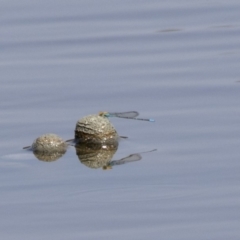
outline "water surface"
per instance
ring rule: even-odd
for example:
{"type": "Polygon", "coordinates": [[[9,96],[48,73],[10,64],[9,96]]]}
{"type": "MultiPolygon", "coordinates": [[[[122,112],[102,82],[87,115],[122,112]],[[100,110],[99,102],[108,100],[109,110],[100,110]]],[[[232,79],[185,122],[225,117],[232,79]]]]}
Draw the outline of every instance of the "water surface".
{"type": "Polygon", "coordinates": [[[0,125],[1,129],[0,146],[0,229],[1,237],[6,240],[25,239],[144,239],[148,238],[155,239],[239,239],[240,198],[239,155],[240,133],[239,126],[240,112],[239,108],[240,72],[239,64],[240,56],[240,3],[234,0],[198,2],[180,1],[79,1],[47,1],[35,2],[27,0],[21,2],[12,0],[0,2],[1,41],[0,68],[1,75],[0,100],[0,125]],[[131,154],[156,149],[157,151],[143,154],[140,161],[113,167],[107,171],[88,168],[79,161],[74,148],[70,147],[63,157],[53,162],[38,161],[31,152],[22,149],[43,133],[55,133],[66,139],[73,138],[75,125],[79,118],[101,111],[121,111],[138,110],[143,118],[155,118],[155,123],[114,118],[110,119],[120,135],[129,137],[120,142],[118,150],[112,160],[118,160],[131,154]]]}

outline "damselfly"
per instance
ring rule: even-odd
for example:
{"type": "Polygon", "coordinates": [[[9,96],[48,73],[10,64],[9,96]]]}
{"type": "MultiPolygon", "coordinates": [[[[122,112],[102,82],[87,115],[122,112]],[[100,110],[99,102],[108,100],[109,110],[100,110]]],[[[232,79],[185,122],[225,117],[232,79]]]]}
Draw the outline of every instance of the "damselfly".
{"type": "Polygon", "coordinates": [[[104,165],[103,170],[107,170],[112,169],[113,166],[121,165],[123,164],[132,162],[137,161],[142,159],[142,158],[141,154],[146,153],[152,152],[158,150],[156,149],[152,149],[154,150],[144,152],[136,153],[130,155],[119,160],[115,160],[111,161],[105,166],[104,165]]]}
{"type": "Polygon", "coordinates": [[[153,119],[138,118],[136,117],[140,114],[136,111],[130,111],[128,112],[113,112],[115,113],[111,112],[99,112],[99,116],[110,117],[115,117],[129,119],[140,120],[154,122],[156,121],[153,119]]]}

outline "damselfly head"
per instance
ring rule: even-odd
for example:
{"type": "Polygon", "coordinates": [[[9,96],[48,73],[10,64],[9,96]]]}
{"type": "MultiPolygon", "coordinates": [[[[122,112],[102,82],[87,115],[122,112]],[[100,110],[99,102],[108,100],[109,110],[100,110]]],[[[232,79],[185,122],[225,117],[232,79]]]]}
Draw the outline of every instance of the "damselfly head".
{"type": "Polygon", "coordinates": [[[109,113],[105,111],[100,111],[98,114],[99,116],[104,117],[109,117],[109,113]]]}

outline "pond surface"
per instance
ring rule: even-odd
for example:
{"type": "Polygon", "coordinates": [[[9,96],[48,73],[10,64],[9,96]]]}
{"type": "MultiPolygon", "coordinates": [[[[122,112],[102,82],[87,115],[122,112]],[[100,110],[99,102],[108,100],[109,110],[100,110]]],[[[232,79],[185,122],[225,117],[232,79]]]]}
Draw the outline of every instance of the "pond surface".
{"type": "Polygon", "coordinates": [[[204,1],[124,1],[54,1],[4,0],[0,2],[1,48],[0,61],[1,82],[0,93],[0,227],[1,239],[8,240],[25,239],[44,240],[87,239],[166,239],[170,240],[239,239],[240,199],[240,130],[239,126],[240,116],[239,100],[240,94],[240,2],[236,0],[204,1]],[[129,137],[120,141],[118,149],[113,155],[112,161],[119,160],[133,154],[157,149],[157,151],[140,154],[143,159],[127,164],[113,165],[111,170],[93,169],[79,161],[74,147],[69,147],[65,155],[55,161],[49,162],[39,161],[31,152],[22,149],[39,136],[46,133],[54,133],[66,140],[74,137],[74,131],[77,119],[100,111],[118,112],[129,111],[139,111],[142,118],[155,118],[155,123],[117,118],[110,119],[120,135],[129,137]]]}

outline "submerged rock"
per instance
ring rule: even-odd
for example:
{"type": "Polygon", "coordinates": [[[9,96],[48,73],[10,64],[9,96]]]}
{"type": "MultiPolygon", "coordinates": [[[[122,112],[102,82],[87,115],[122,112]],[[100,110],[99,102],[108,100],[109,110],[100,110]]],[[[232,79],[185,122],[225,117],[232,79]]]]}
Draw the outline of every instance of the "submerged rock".
{"type": "Polygon", "coordinates": [[[43,161],[53,161],[58,159],[62,156],[64,155],[67,150],[67,144],[62,138],[55,134],[49,133],[50,134],[45,134],[35,139],[32,145],[24,148],[25,149],[27,149],[32,150],[36,158],[43,161]]]}
{"type": "Polygon", "coordinates": [[[89,115],[85,117],[84,117],[77,122],[75,130],[75,139],[82,143],[101,144],[108,145],[113,143],[118,140],[118,135],[116,130],[108,119],[107,117],[98,115],[89,115]]]}

